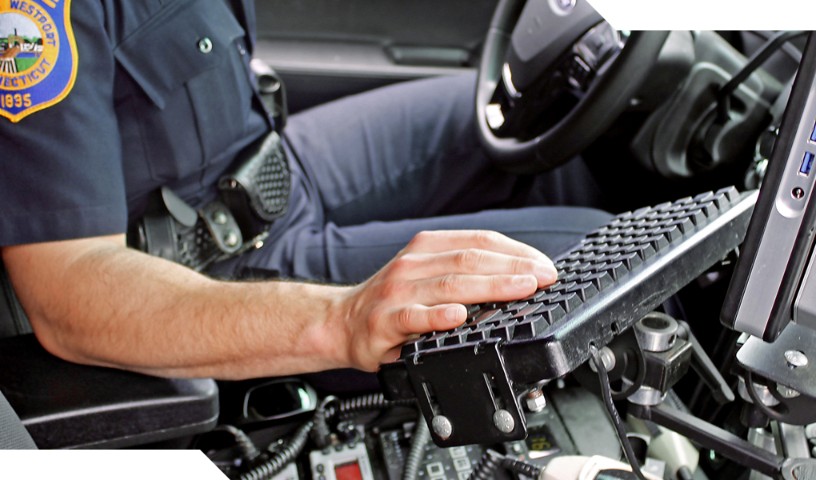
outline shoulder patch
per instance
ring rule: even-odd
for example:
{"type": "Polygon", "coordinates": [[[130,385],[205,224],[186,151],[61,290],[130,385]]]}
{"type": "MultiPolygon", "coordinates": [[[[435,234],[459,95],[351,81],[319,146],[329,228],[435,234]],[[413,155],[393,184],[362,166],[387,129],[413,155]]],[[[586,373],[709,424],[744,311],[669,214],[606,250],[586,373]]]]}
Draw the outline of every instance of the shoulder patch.
{"type": "Polygon", "coordinates": [[[76,78],[78,59],[76,45],[69,14],[71,0],[0,0],[0,115],[16,123],[28,115],[58,103],[66,97],[72,88],[76,78]]]}

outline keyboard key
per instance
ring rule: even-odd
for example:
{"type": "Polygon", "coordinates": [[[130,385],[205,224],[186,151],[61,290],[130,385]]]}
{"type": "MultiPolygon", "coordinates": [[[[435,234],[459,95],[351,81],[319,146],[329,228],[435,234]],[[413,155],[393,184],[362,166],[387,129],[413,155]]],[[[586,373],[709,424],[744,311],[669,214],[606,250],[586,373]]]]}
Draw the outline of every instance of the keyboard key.
{"type": "Polygon", "coordinates": [[[514,335],[514,339],[526,339],[533,338],[545,331],[545,330],[549,325],[545,319],[539,315],[533,318],[524,320],[516,325],[513,335],[514,335]]]}
{"type": "Polygon", "coordinates": [[[673,221],[668,225],[678,227],[682,234],[687,234],[691,232],[694,228],[694,224],[690,218],[685,217],[673,221]]]}
{"type": "Polygon", "coordinates": [[[561,320],[566,314],[564,307],[558,303],[554,303],[544,304],[542,309],[537,312],[537,315],[540,315],[547,323],[551,325],[561,320]]]}
{"type": "Polygon", "coordinates": [[[500,324],[491,329],[490,334],[490,338],[499,338],[505,340],[509,340],[513,338],[513,333],[516,325],[504,324],[500,324]]]}
{"type": "Polygon", "coordinates": [[[619,280],[622,276],[628,273],[628,269],[622,261],[615,261],[617,262],[611,263],[604,268],[604,271],[609,273],[615,281],[619,280]]]}
{"type": "Polygon", "coordinates": [[[536,313],[544,307],[541,303],[535,303],[531,304],[514,314],[511,318],[517,320],[522,320],[536,313]]]}
{"type": "Polygon", "coordinates": [[[707,215],[703,212],[702,208],[696,207],[688,212],[688,218],[693,222],[695,226],[702,226],[707,220],[707,215]]]}
{"type": "Polygon", "coordinates": [[[572,291],[578,295],[582,302],[586,302],[590,298],[599,293],[599,289],[591,282],[585,282],[577,285],[572,291]]]}
{"type": "Polygon", "coordinates": [[[514,313],[520,310],[529,305],[527,301],[520,300],[511,303],[502,308],[502,311],[508,313],[514,313]]]}
{"type": "Polygon", "coordinates": [[[603,290],[611,285],[615,282],[609,272],[605,271],[599,271],[601,272],[592,273],[587,279],[599,290],[603,290]]]}
{"type": "Polygon", "coordinates": [[[636,252],[629,252],[621,255],[621,260],[628,270],[631,270],[641,264],[642,260],[636,252]]]}
{"type": "Polygon", "coordinates": [[[673,242],[680,239],[683,233],[677,225],[669,225],[659,229],[654,233],[665,236],[668,241],[673,242]]]}
{"type": "Polygon", "coordinates": [[[568,313],[572,311],[579,306],[582,302],[579,296],[575,293],[569,292],[565,292],[556,300],[558,304],[562,306],[566,313],[568,313]]]}
{"type": "Polygon", "coordinates": [[[478,315],[474,318],[474,323],[480,323],[488,321],[496,317],[502,313],[501,309],[492,309],[483,311],[478,315]]]}

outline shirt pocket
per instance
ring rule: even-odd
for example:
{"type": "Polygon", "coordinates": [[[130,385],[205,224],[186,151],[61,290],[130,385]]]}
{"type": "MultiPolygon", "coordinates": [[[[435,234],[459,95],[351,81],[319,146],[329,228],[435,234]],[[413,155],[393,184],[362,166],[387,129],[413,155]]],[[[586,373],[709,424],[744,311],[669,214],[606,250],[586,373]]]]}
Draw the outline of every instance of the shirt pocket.
{"type": "Polygon", "coordinates": [[[122,129],[139,138],[139,148],[153,180],[163,182],[184,179],[208,166],[232,145],[242,140],[250,112],[253,92],[246,64],[246,50],[243,46],[244,30],[223,1],[207,0],[177,0],[163,4],[163,8],[128,35],[114,48],[114,57],[144,94],[142,101],[131,99],[126,107],[126,119],[119,118],[122,129]]]}

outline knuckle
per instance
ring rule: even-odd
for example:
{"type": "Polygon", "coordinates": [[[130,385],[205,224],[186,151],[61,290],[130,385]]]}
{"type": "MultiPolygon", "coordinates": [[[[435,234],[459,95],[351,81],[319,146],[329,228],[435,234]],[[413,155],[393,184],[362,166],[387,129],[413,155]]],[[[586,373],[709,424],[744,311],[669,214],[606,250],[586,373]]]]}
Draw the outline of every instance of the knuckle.
{"type": "Polygon", "coordinates": [[[509,283],[509,279],[505,276],[495,276],[490,278],[491,290],[499,292],[505,292],[513,289],[512,285],[509,283]]]}
{"type": "Polygon", "coordinates": [[[534,270],[534,265],[532,261],[528,259],[520,258],[514,258],[511,262],[512,273],[532,273],[534,270]]]}
{"type": "Polygon", "coordinates": [[[414,316],[414,309],[409,307],[400,309],[396,313],[396,318],[397,328],[401,331],[412,331],[412,328],[414,316]]]}
{"type": "Polygon", "coordinates": [[[455,261],[456,265],[468,271],[477,269],[483,261],[484,255],[480,250],[471,248],[462,251],[456,254],[455,261]]]}
{"type": "Polygon", "coordinates": [[[383,282],[380,286],[380,292],[383,298],[390,299],[396,298],[400,293],[402,289],[400,283],[393,280],[394,279],[390,279],[383,282]]]}
{"type": "Polygon", "coordinates": [[[383,324],[388,322],[385,321],[388,317],[388,309],[383,305],[376,305],[370,309],[367,321],[368,327],[371,332],[379,333],[382,330],[388,326],[383,324]]]}
{"type": "Polygon", "coordinates": [[[495,232],[487,230],[480,230],[475,232],[475,236],[477,244],[481,246],[490,246],[498,242],[499,234],[495,232]]]}
{"type": "Polygon", "coordinates": [[[414,236],[408,244],[408,248],[415,248],[425,244],[430,241],[432,241],[433,233],[432,231],[421,231],[414,235],[414,236]]]}
{"type": "Polygon", "coordinates": [[[458,293],[460,289],[461,283],[460,277],[452,274],[448,274],[440,278],[439,282],[439,288],[444,295],[454,295],[458,293]]]}
{"type": "Polygon", "coordinates": [[[399,275],[411,270],[416,263],[416,257],[411,254],[404,254],[394,259],[391,266],[391,270],[395,275],[399,275]]]}

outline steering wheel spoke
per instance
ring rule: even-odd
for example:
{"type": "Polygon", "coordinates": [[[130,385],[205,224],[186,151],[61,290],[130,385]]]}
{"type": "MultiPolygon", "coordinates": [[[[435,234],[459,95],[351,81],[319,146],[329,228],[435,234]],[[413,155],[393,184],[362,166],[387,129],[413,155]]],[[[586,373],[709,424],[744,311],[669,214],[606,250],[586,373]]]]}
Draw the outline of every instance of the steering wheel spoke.
{"type": "Polygon", "coordinates": [[[572,47],[572,58],[568,70],[568,80],[571,86],[580,92],[587,93],[594,84],[594,81],[599,74],[606,71],[622,50],[629,35],[616,31],[607,21],[602,21],[582,36],[572,47]]]}

